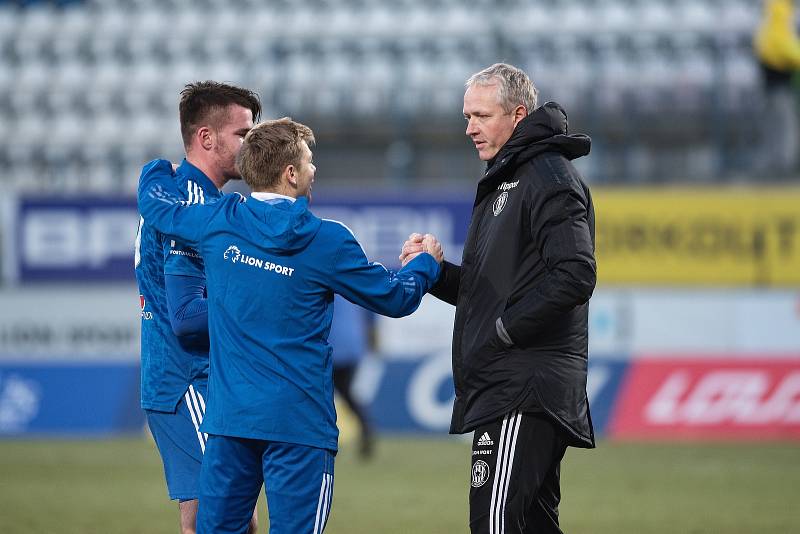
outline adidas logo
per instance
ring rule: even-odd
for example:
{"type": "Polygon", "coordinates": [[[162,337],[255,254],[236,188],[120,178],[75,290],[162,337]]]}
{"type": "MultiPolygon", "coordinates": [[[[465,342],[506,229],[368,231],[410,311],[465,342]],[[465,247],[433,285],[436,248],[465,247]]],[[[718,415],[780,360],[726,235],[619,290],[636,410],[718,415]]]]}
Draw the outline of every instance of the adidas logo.
{"type": "Polygon", "coordinates": [[[477,445],[480,446],[492,446],[494,443],[491,439],[488,433],[489,432],[484,432],[482,436],[478,439],[477,445]]]}

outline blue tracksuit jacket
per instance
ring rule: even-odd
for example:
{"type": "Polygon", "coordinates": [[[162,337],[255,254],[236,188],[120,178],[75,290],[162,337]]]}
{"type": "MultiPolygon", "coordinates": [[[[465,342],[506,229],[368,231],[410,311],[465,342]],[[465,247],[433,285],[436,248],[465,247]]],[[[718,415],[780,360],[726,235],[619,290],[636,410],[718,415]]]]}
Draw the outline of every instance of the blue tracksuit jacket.
{"type": "Polygon", "coordinates": [[[180,201],[169,161],[155,160],[144,167],[140,180],[138,198],[140,212],[145,221],[164,234],[175,236],[198,250],[205,262],[209,308],[210,362],[207,410],[201,429],[211,434],[286,442],[336,450],[338,433],[333,400],[331,348],[327,341],[333,310],[333,294],[338,293],[355,303],[380,314],[397,317],[412,313],[439,275],[439,265],[430,254],[421,254],[397,273],[369,260],[351,232],[339,222],[319,219],[308,210],[307,200],[264,202],[251,198],[244,203],[239,195],[226,195],[214,203],[189,205],[180,201]]]}
{"type": "MultiPolygon", "coordinates": [[[[191,384],[206,380],[209,363],[207,342],[188,343],[175,335],[171,326],[169,309],[175,310],[177,303],[169,301],[164,278],[173,275],[186,275],[194,277],[204,277],[204,268],[202,260],[197,253],[178,241],[167,238],[141,219],[135,242],[135,272],[140,294],[141,314],[141,406],[145,409],[168,412],[172,412],[191,384]]],[[[181,199],[191,204],[217,200],[221,195],[211,180],[185,159],[173,178],[181,199]]]]}

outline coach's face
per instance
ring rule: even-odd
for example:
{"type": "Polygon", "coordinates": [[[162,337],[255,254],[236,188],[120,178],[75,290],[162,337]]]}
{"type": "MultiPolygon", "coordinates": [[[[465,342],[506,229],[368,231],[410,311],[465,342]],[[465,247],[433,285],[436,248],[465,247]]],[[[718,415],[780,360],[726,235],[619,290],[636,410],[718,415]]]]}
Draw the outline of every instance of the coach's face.
{"type": "Polygon", "coordinates": [[[518,121],[516,112],[506,113],[498,101],[497,85],[492,85],[472,85],[465,91],[463,113],[467,123],[466,133],[472,140],[478,152],[479,158],[484,161],[488,161],[494,157],[511,136],[518,121]]]}
{"type": "Polygon", "coordinates": [[[236,167],[236,160],[246,134],[253,126],[253,117],[250,109],[237,105],[229,105],[226,116],[215,131],[214,157],[226,181],[242,179],[236,167]]]}

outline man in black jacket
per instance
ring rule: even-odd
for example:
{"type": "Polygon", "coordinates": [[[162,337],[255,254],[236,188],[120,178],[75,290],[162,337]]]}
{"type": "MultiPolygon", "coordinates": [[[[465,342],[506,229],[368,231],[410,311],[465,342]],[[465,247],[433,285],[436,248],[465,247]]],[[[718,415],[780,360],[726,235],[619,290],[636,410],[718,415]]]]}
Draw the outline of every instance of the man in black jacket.
{"type": "MultiPolygon", "coordinates": [[[[566,113],[557,103],[547,103],[536,109],[537,92],[526,73],[507,64],[496,64],[472,76],[466,84],[463,110],[469,136],[488,168],[478,184],[472,217],[460,266],[444,261],[441,277],[430,293],[456,307],[453,337],[453,371],[456,395],[450,433],[474,432],[470,497],[470,527],[473,534],[528,533],[559,533],[558,512],[560,497],[560,463],[567,446],[594,448],[594,438],[586,392],[588,340],[588,302],[595,285],[594,212],[590,191],[570,161],[589,153],[590,139],[584,135],[568,135],[566,113]]],[[[421,250],[422,236],[414,233],[404,245],[401,261],[421,250]]]]}

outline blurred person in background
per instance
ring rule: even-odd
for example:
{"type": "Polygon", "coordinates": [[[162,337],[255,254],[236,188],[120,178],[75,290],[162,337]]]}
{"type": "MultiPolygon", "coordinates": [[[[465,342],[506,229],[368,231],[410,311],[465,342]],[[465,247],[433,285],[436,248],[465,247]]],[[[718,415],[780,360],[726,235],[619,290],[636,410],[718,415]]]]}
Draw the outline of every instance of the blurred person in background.
{"type": "Polygon", "coordinates": [[[798,124],[797,95],[794,79],[795,74],[800,68],[800,41],[796,30],[795,12],[792,0],[764,0],[762,19],[754,39],[754,47],[763,77],[765,102],[764,114],[759,126],[760,143],[759,166],[761,170],[783,176],[797,172],[798,146],[800,139],[800,125],[798,124]]]}
{"type": "Polygon", "coordinates": [[[334,312],[329,339],[333,352],[333,376],[334,386],[348,407],[358,420],[360,433],[359,438],[359,454],[362,459],[368,459],[373,453],[373,435],[372,428],[366,413],[366,409],[354,398],[352,384],[360,362],[368,349],[368,323],[367,312],[362,308],[337,295],[334,304],[334,312]]]}
{"type": "Polygon", "coordinates": [[[236,163],[252,193],[245,203],[239,195],[227,195],[211,205],[182,203],[169,161],[157,160],[145,166],[140,179],[138,200],[140,212],[157,230],[193,245],[204,260],[208,286],[210,355],[208,408],[200,430],[209,434],[200,479],[200,498],[197,522],[199,533],[243,533],[263,485],[266,495],[272,534],[307,534],[323,532],[331,507],[334,483],[334,462],[338,438],[333,400],[332,361],[329,339],[335,292],[374,312],[396,317],[411,314],[440,274],[441,246],[431,235],[398,273],[370,261],[349,229],[336,221],[318,219],[308,208],[315,173],[310,146],[315,140],[310,128],[286,118],[257,124],[246,136],[236,163]]]}
{"type": "MultiPolygon", "coordinates": [[[[199,490],[198,482],[207,438],[199,429],[205,413],[209,359],[206,283],[203,260],[195,250],[182,241],[166,237],[141,218],[136,240],[135,267],[142,309],[141,346],[141,406],[145,410],[148,424],[162,459],[170,499],[179,501],[181,531],[185,534],[195,532],[199,490]]],[[[186,157],[177,170],[174,180],[183,200],[191,204],[213,202],[222,196],[221,188],[230,180],[240,179],[235,163],[244,137],[260,114],[261,106],[257,95],[249,90],[217,82],[205,81],[187,85],[181,93],[179,116],[186,157]]],[[[256,514],[254,510],[250,525],[250,533],[256,531],[256,514]]]]}
{"type": "MultiPolygon", "coordinates": [[[[586,135],[568,135],[566,114],[558,104],[550,102],[537,109],[537,90],[524,72],[508,64],[495,64],[473,75],[467,82],[463,108],[467,131],[487,169],[478,186],[461,265],[443,262],[443,273],[430,293],[457,307],[453,335],[453,372],[456,394],[450,433],[474,432],[470,492],[470,527],[472,533],[560,533],[558,510],[560,499],[560,464],[567,446],[593,448],[595,444],[586,391],[588,363],[588,304],[597,278],[594,254],[594,208],[589,190],[570,160],[589,154],[590,140],[586,135]]],[[[400,261],[421,250],[419,234],[413,234],[404,245],[400,261]]]]}

